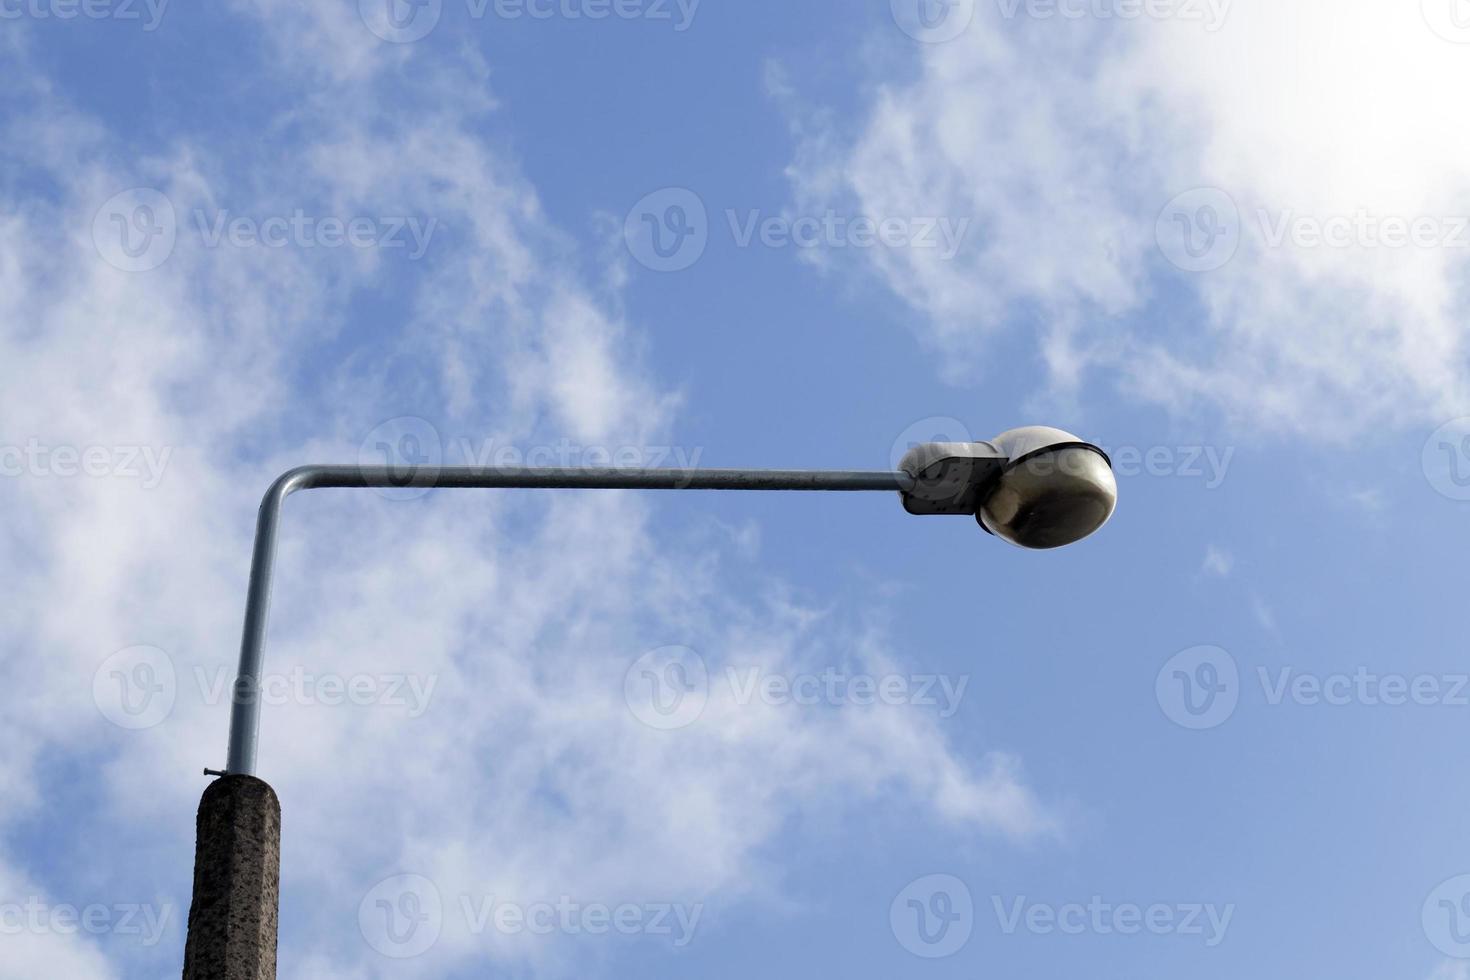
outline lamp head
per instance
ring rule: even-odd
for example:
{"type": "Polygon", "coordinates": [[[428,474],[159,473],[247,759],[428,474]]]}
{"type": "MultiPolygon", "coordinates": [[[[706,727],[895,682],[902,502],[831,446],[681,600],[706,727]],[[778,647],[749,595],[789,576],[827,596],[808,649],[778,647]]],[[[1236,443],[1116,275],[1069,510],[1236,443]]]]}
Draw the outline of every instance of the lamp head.
{"type": "Polygon", "coordinates": [[[990,442],[930,444],[913,447],[899,465],[916,483],[902,497],[909,513],[925,515],[962,514],[975,516],[983,529],[1019,547],[1038,550],[1056,548],[1079,541],[1101,528],[1114,512],[1118,492],[1110,461],[1104,451],[1060,429],[1036,426],[1010,430],[990,442]]]}
{"type": "Polygon", "coordinates": [[[1111,517],[1117,505],[1117,486],[1110,460],[1101,449],[1056,428],[1036,426],[1010,430],[992,441],[1008,460],[977,510],[977,519],[984,530],[1020,547],[1039,550],[1057,548],[1080,541],[1100,529],[1111,517]]]}

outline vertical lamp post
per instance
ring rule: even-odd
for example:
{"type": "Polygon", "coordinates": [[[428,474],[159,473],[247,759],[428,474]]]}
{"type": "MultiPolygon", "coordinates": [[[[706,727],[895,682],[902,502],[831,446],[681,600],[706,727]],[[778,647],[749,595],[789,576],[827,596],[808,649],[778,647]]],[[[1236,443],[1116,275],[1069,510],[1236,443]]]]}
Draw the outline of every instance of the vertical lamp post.
{"type": "Polygon", "coordinates": [[[323,488],[381,488],[886,492],[899,494],[908,513],[921,516],[970,515],[988,532],[1025,549],[1051,549],[1079,541],[1102,527],[1114,512],[1117,490],[1110,463],[1102,450],[1056,428],[1030,427],[1008,431],[991,442],[928,444],[912,448],[895,471],[639,470],[440,468],[403,472],[386,467],[308,466],[288,471],[272,484],[260,507],[247,597],[240,660],[234,687],[226,769],[204,771],[219,778],[205,790],[198,813],[194,887],[184,965],[184,980],[273,980],[275,973],[279,877],[280,805],[272,788],[256,776],[263,652],[278,524],[285,499],[295,492],[323,488]]]}

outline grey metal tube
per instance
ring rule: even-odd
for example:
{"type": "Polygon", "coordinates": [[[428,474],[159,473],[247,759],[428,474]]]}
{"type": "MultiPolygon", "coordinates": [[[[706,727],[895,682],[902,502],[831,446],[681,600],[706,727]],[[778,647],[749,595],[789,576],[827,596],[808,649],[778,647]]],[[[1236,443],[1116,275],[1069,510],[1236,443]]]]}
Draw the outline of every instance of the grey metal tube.
{"type": "Polygon", "coordinates": [[[294,468],[277,479],[266,494],[260,508],[253,551],[238,672],[232,693],[232,709],[226,773],[233,775],[255,775],[264,641],[266,630],[278,525],[284,500],[296,491],[322,488],[575,489],[630,490],[728,490],[753,491],[904,492],[913,489],[915,478],[904,472],[717,470],[651,469],[647,470],[513,469],[462,467],[435,468],[408,474],[386,467],[324,466],[294,468]]]}

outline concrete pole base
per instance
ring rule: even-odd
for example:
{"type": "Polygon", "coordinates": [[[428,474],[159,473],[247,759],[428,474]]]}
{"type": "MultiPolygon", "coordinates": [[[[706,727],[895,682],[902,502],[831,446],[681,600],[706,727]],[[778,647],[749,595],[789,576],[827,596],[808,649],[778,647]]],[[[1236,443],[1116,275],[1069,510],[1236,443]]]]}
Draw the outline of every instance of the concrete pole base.
{"type": "Polygon", "coordinates": [[[183,973],[184,980],[276,980],[281,813],[278,797],[268,784],[251,776],[229,775],[216,780],[204,792],[198,812],[195,869],[183,973]]]}

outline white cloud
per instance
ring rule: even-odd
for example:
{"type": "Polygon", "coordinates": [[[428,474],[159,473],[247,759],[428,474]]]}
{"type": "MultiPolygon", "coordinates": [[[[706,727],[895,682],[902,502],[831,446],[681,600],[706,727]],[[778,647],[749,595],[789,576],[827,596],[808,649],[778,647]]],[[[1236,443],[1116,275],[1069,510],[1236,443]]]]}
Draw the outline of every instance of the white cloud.
{"type": "Polygon", "coordinates": [[[100,952],[90,946],[88,934],[82,927],[81,913],[89,902],[79,905],[53,901],[32,881],[0,865],[0,900],[5,906],[4,958],[0,962],[0,980],[31,980],[37,976],[80,977],[98,980],[109,980],[117,975],[100,952]]]}
{"type": "MultiPolygon", "coordinates": [[[[262,73],[319,85],[286,127],[301,143],[242,151],[187,133],[131,165],[104,125],[77,112],[18,60],[31,108],[9,116],[0,223],[0,410],[8,442],[170,448],[163,483],[36,476],[0,482],[11,611],[0,644],[0,684],[27,692],[0,719],[7,793],[0,833],[47,806],[44,759],[79,758],[97,775],[98,813],[124,841],[105,892],[140,880],[166,888],[165,861],[189,835],[201,764],[222,764],[225,706],[208,703],[195,678],[233,669],[254,506],[273,473],[309,459],[355,459],[362,436],[385,416],[432,416],[443,434],[524,443],[560,438],[633,446],[667,435],[675,399],[639,364],[635,331],[557,261],[569,246],[545,220],[529,182],[481,134],[483,73],[474,60],[397,75],[406,54],[363,48],[354,17],[250,4],[281,53],[262,73]],[[374,252],[206,248],[188,226],[195,209],[283,215],[300,206],[338,215],[424,213],[452,228],[412,272],[374,252]],[[179,694],[167,722],[137,733],[111,727],[93,704],[92,677],[108,654],[135,644],[154,644],[170,656],[179,694]],[[96,209],[118,191],[143,185],[165,194],[179,216],[179,244],[153,272],[125,273],[103,261],[91,236],[96,209]],[[360,301],[402,305],[402,330],[359,341],[351,309],[360,301]]],[[[1029,836],[1056,828],[1006,755],[964,759],[923,712],[738,708],[716,697],[699,724],[676,734],[645,729],[622,702],[623,671],[644,650],[676,642],[696,647],[710,660],[792,669],[848,662],[876,673],[888,663],[882,632],[772,598],[731,596],[723,567],[704,550],[654,540],[640,497],[442,494],[408,504],[360,493],[295,497],[286,520],[267,670],[433,678],[433,707],[418,720],[393,707],[267,706],[260,761],[285,803],[287,899],[299,919],[320,919],[282,952],[283,973],[362,975],[377,956],[342,924],[377,877],[411,868],[433,877],[445,894],[658,901],[736,900],[774,885],[755,859],[793,811],[901,797],[957,831],[1029,836]]],[[[451,930],[417,969],[436,976],[461,958],[538,953],[451,930]]],[[[100,975],[94,953],[49,942],[28,961],[27,975],[100,975]]]]}
{"type": "Polygon", "coordinates": [[[1279,633],[1276,617],[1273,607],[1262,597],[1258,594],[1252,594],[1251,599],[1252,612],[1258,624],[1267,631],[1273,634],[1279,633]]]}
{"type": "MultiPolygon", "coordinates": [[[[1384,4],[1376,0],[1236,1],[1215,33],[1196,22],[1004,18],[997,7],[981,4],[967,32],[947,44],[917,45],[918,77],[892,77],[889,63],[874,63],[873,95],[861,119],[849,129],[789,101],[799,144],[791,173],[799,208],[834,204],[880,217],[940,215],[975,218],[967,249],[953,262],[924,250],[868,250],[865,260],[898,296],[926,315],[921,335],[953,357],[976,357],[994,331],[1032,324],[1058,389],[1069,389],[1091,368],[1126,391],[1184,412],[1213,407],[1266,428],[1344,439],[1370,424],[1416,422],[1461,414],[1466,400],[1465,279],[1470,238],[1457,219],[1470,214],[1470,184],[1460,164],[1470,153],[1461,95],[1470,83],[1466,49],[1434,34],[1415,3],[1384,4]],[[1241,217],[1239,248],[1222,267],[1188,274],[1167,263],[1155,229],[1167,202],[1199,188],[1223,189],[1218,213],[1227,223],[1232,205],[1241,217]],[[1390,248],[1366,244],[1391,222],[1437,221],[1429,233],[1457,236],[1458,247],[1390,248]],[[1312,246],[1298,234],[1274,245],[1273,230],[1329,227],[1342,217],[1351,222],[1347,247],[1312,246]],[[1180,287],[1197,297],[1197,311],[1176,298],[1180,287]]],[[[1187,217],[1211,198],[1193,195],[1187,217]]],[[[1195,246],[1208,245],[1197,224],[1195,246]]]]}
{"type": "Polygon", "coordinates": [[[1207,546],[1206,554],[1202,566],[1202,571],[1221,577],[1228,577],[1233,569],[1234,560],[1232,555],[1214,545],[1207,546]]]}
{"type": "Polygon", "coordinates": [[[1385,510],[1386,506],[1385,494],[1381,489],[1369,487],[1347,490],[1347,499],[1363,511],[1372,514],[1378,514],[1385,510]]]}

